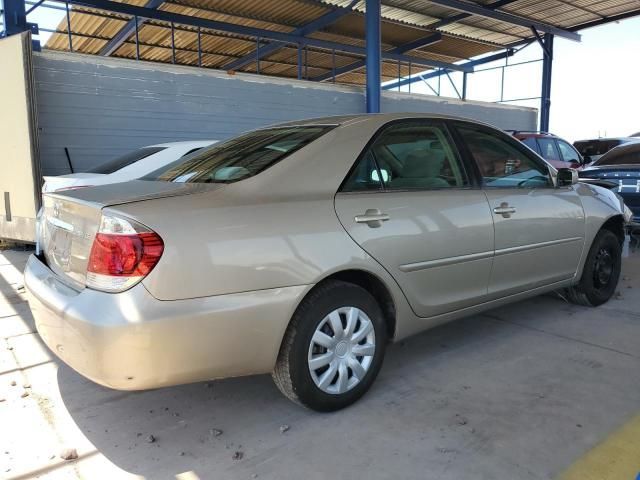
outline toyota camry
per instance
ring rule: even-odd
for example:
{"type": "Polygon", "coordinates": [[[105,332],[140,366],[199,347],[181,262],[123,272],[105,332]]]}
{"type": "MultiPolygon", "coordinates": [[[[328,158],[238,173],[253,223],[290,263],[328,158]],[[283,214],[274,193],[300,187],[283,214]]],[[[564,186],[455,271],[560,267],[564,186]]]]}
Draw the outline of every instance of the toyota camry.
{"type": "Polygon", "coordinates": [[[39,253],[30,257],[24,277],[38,331],[49,348],[78,372],[98,383],[115,389],[138,390],[234,376],[271,373],[279,389],[290,399],[318,411],[336,410],[354,402],[368,390],[380,370],[387,344],[447,321],[561,288],[570,301],[595,307],[611,299],[619,280],[624,224],[631,216],[615,192],[579,182],[575,170],[555,169],[517,140],[494,127],[467,120],[429,115],[385,114],[315,119],[263,128],[200,150],[137,181],[45,194],[39,253]]]}

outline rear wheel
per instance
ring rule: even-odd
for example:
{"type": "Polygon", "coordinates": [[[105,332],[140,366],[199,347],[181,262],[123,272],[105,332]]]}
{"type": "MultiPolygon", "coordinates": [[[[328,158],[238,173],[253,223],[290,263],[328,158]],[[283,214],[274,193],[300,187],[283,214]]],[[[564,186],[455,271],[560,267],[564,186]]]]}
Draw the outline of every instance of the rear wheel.
{"type": "Polygon", "coordinates": [[[286,332],[273,375],[274,381],[284,395],[296,402],[318,411],[331,411],[343,408],[358,400],[370,387],[378,373],[383,360],[387,338],[386,327],[381,309],[373,297],[365,289],[350,283],[332,280],[320,285],[305,298],[298,308],[286,332]]]}
{"type": "Polygon", "coordinates": [[[588,306],[598,306],[608,301],[613,295],[617,286],[621,270],[621,246],[618,237],[609,230],[602,230],[596,235],[587,257],[580,282],[576,285],[567,289],[567,296],[572,303],[588,306]]]}

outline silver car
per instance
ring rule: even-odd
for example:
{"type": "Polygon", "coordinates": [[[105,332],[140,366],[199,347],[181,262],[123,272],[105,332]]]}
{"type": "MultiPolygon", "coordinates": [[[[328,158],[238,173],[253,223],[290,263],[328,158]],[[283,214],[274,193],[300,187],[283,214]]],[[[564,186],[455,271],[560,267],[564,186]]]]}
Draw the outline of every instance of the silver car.
{"type": "Polygon", "coordinates": [[[83,375],[103,385],[122,390],[138,390],[232,376],[269,373],[288,398],[319,411],[335,410],[351,404],[367,391],[381,368],[386,345],[444,322],[555,289],[564,289],[570,301],[597,307],[613,295],[620,273],[624,223],[630,214],[616,194],[600,187],[577,183],[576,171],[555,169],[515,139],[487,125],[461,119],[424,115],[397,114],[324,118],[263,128],[199,151],[143,179],[125,183],[45,195],[41,234],[42,254],[30,258],[24,275],[38,331],[52,351],[83,375]]]}

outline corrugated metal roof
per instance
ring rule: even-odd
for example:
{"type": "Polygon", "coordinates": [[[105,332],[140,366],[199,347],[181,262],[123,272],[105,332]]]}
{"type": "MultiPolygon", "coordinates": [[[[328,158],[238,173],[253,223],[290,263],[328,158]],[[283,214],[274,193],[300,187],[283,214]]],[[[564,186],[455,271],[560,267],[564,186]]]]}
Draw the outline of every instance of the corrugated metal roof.
{"type": "MultiPolygon", "coordinates": [[[[382,0],[382,43],[386,51],[437,32],[442,33],[442,41],[406,53],[414,57],[453,63],[496,50],[533,37],[531,30],[525,27],[475,15],[470,15],[436,28],[437,23],[461,12],[423,0],[382,0]]],[[[347,7],[352,0],[169,0],[159,7],[164,11],[273,31],[287,33],[320,17],[337,7],[347,7]]],[[[499,8],[505,12],[567,29],[593,22],[606,21],[608,17],[640,11],[640,0],[515,0],[499,8]]],[[[72,49],[79,53],[99,54],[104,47],[130,20],[129,16],[82,7],[73,7],[71,14],[72,49]]],[[[256,38],[201,28],[201,59],[203,67],[223,69],[236,59],[256,53],[256,38]]],[[[170,63],[174,61],[170,23],[151,20],[141,23],[138,34],[140,60],[170,63]]],[[[313,38],[363,47],[365,30],[364,17],[364,0],[360,0],[352,11],[328,27],[308,35],[313,38]]],[[[332,70],[363,60],[362,55],[309,47],[302,53],[306,59],[303,76],[310,79],[331,74],[332,70]]],[[[298,74],[296,45],[282,45],[280,49],[260,59],[260,74],[295,78],[298,74]]],[[[196,27],[175,24],[174,30],[175,64],[198,65],[198,39],[196,27]]],[[[65,18],[46,44],[46,48],[57,50],[70,50],[65,18]]],[[[402,76],[409,74],[409,66],[405,64],[398,66],[397,62],[384,61],[382,67],[383,81],[398,77],[398,67],[402,76]]],[[[348,84],[364,84],[366,71],[361,67],[336,77],[336,82],[348,84]]],[[[114,51],[113,56],[136,59],[135,33],[114,51]]],[[[257,62],[252,61],[238,70],[246,72],[257,72],[257,62]]],[[[148,0],[124,0],[128,4],[144,6],[148,0]]],[[[495,0],[475,0],[478,5],[489,5],[495,0]]],[[[427,68],[413,65],[413,73],[427,68]]]]}

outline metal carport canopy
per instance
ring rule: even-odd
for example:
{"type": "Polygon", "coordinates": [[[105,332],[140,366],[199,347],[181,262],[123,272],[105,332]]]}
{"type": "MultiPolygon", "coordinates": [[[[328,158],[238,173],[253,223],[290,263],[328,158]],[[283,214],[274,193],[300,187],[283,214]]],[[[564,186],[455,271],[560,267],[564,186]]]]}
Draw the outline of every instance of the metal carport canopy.
{"type": "MultiPolygon", "coordinates": [[[[538,41],[544,46],[545,56],[542,101],[543,119],[548,115],[553,37],[557,36],[578,41],[580,29],[640,14],[637,1],[591,0],[587,3],[573,0],[305,0],[127,0],[121,3],[108,0],[69,0],[70,11],[53,32],[45,48],[160,62],[181,64],[283,77],[367,86],[367,111],[379,111],[381,83],[396,79],[403,85],[415,70],[435,69],[426,75],[439,75],[452,71],[470,72],[484,60],[470,60],[489,53],[489,58],[505,58],[513,53],[512,47],[538,41]]],[[[26,8],[66,8],[63,0],[56,4],[34,0],[5,0],[4,24],[8,35],[31,28],[26,21],[26,8]]]]}

